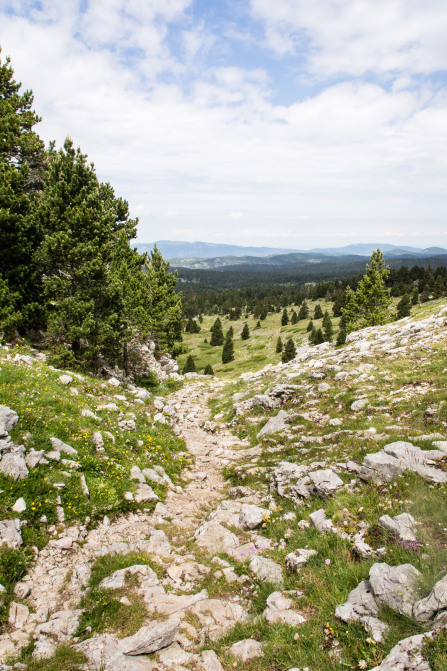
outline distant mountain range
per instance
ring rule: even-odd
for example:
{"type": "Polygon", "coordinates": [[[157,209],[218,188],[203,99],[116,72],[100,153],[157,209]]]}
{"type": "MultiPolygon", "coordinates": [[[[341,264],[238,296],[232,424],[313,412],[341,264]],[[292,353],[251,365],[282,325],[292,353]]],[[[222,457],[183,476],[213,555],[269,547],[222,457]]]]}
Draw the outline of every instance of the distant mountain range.
{"type": "Polygon", "coordinates": [[[172,266],[195,269],[217,269],[253,266],[259,267],[315,264],[353,261],[370,256],[373,250],[381,249],[386,258],[393,259],[401,257],[407,259],[426,258],[447,255],[447,249],[439,247],[421,248],[374,243],[353,244],[337,248],[316,248],[309,250],[295,250],[265,247],[247,247],[232,245],[197,242],[166,241],[162,240],[155,243],[142,243],[136,245],[140,253],[149,252],[156,243],[164,258],[170,260],[172,266]]]}

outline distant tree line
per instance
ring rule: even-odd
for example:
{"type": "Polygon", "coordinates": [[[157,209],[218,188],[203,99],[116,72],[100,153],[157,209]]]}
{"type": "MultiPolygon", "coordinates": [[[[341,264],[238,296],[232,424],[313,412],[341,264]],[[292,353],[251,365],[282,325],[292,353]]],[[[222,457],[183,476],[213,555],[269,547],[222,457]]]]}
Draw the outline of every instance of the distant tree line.
{"type": "MultiPolygon", "coordinates": [[[[268,286],[255,286],[226,289],[212,289],[206,284],[182,282],[178,284],[182,288],[184,317],[189,320],[202,314],[228,316],[231,320],[246,319],[249,314],[254,318],[262,320],[266,318],[268,313],[282,313],[284,308],[292,305],[296,307],[296,320],[309,318],[300,308],[305,300],[321,300],[334,303],[332,315],[339,317],[346,300],[346,292],[348,288],[355,292],[364,274],[360,273],[343,279],[335,279],[317,283],[297,282],[293,284],[279,284],[268,286]]],[[[410,268],[404,264],[399,268],[390,268],[384,286],[389,290],[392,297],[402,297],[408,293],[414,305],[416,294],[418,301],[422,302],[447,295],[447,267],[442,265],[435,268],[429,266],[415,265],[410,268]]],[[[210,273],[223,271],[199,271],[210,273]]]]}

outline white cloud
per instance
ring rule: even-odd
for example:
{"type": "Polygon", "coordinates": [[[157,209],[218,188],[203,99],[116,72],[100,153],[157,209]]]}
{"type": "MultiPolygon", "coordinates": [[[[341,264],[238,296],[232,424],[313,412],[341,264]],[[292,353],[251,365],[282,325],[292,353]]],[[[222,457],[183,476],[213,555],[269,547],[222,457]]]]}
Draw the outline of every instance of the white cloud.
{"type": "MultiPolygon", "coordinates": [[[[414,27],[406,5],[390,0],[388,9],[379,4],[391,26],[384,33],[379,70],[384,73],[394,59],[404,58],[403,69],[392,88],[358,79],[328,85],[318,93],[287,105],[274,104],[271,90],[277,83],[261,64],[224,61],[217,67],[210,67],[205,58],[218,38],[201,20],[194,23],[185,14],[190,1],[138,3],[122,0],[93,0],[83,15],[76,4],[48,2],[39,13],[21,3],[19,15],[1,15],[3,56],[10,52],[17,78],[34,90],[37,108],[44,118],[40,131],[46,139],[56,138],[60,145],[68,133],[96,165],[100,179],[111,182],[119,194],[129,199],[133,213],[140,217],[140,240],[163,238],[218,239],[230,242],[281,244],[316,246],[329,241],[399,235],[426,237],[447,245],[445,226],[447,163],[447,95],[429,84],[414,86],[406,45],[414,27]],[[176,23],[180,42],[175,50],[169,40],[170,21],[176,23]],[[142,51],[138,57],[125,51],[130,45],[142,51]],[[402,21],[400,36],[392,34],[399,17],[402,21]],[[183,82],[191,78],[190,93],[183,82]],[[170,84],[159,77],[168,73],[170,84]]],[[[326,75],[339,70],[347,57],[342,44],[345,37],[349,48],[371,44],[376,51],[361,48],[352,69],[364,69],[377,51],[382,17],[373,17],[371,2],[297,2],[253,0],[253,8],[269,29],[289,40],[287,49],[296,48],[299,40],[311,39],[310,61],[313,71],[326,75]],[[332,65],[326,63],[337,46],[341,49],[332,65]],[[343,25],[348,13],[353,24],[343,25]]],[[[422,22],[422,38],[413,47],[420,50],[434,31],[422,22]]],[[[429,67],[428,51],[419,68],[429,67]]],[[[432,51],[435,56],[443,46],[434,43],[432,51]]]]}
{"type": "Polygon", "coordinates": [[[287,52],[300,52],[305,46],[309,71],[321,77],[332,77],[342,73],[357,76],[370,72],[383,75],[394,73],[427,74],[437,70],[444,70],[447,58],[447,42],[445,38],[447,23],[447,4],[441,0],[338,0],[274,0],[251,0],[252,15],[264,23],[267,45],[277,53],[281,55],[287,52]]]}

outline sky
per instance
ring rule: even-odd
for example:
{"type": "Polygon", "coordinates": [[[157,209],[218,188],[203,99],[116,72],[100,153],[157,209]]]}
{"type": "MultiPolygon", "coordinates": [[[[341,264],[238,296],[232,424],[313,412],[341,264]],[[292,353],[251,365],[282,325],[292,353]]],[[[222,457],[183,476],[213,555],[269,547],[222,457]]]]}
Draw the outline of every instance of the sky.
{"type": "Polygon", "coordinates": [[[447,245],[447,3],[443,0],[61,0],[0,0],[0,57],[10,56],[16,79],[35,93],[35,110],[43,117],[36,129],[45,141],[55,140],[59,147],[69,135],[94,164],[100,181],[110,181],[117,194],[129,200],[131,214],[139,218],[138,241],[181,240],[308,249],[315,246],[341,246],[358,242],[378,242],[426,247],[447,245]]]}

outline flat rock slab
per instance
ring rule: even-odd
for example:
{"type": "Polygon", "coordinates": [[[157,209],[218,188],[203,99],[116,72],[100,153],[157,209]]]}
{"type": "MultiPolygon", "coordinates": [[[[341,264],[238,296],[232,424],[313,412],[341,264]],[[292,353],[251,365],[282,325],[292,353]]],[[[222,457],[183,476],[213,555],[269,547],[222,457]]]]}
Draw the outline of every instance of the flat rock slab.
{"type": "Polygon", "coordinates": [[[210,553],[223,552],[228,554],[239,546],[239,541],[237,536],[221,525],[212,521],[206,523],[197,529],[195,533],[195,537],[197,545],[210,553]]]}
{"type": "Polygon", "coordinates": [[[317,492],[321,497],[325,498],[333,494],[344,485],[343,480],[330,469],[323,469],[311,472],[310,471],[309,476],[317,492]]]}
{"type": "Polygon", "coordinates": [[[0,544],[6,543],[10,548],[17,548],[21,546],[23,542],[20,531],[20,520],[18,519],[0,520],[0,544]]]}
{"type": "Polygon", "coordinates": [[[387,626],[378,619],[377,616],[379,611],[370,582],[366,580],[359,583],[359,585],[351,591],[346,602],[335,609],[335,616],[347,623],[354,622],[360,622],[377,642],[381,642],[386,634],[387,626]]]}
{"type": "Polygon", "coordinates": [[[422,622],[427,621],[437,613],[442,610],[447,608],[447,575],[435,584],[435,585],[430,593],[427,597],[416,602],[413,608],[413,615],[416,620],[422,622]]]}
{"type": "Polygon", "coordinates": [[[5,430],[8,431],[12,429],[16,425],[18,421],[18,415],[15,411],[8,407],[0,404],[0,423],[3,424],[5,430]]]}
{"type": "Polygon", "coordinates": [[[416,541],[416,537],[414,532],[417,525],[416,521],[409,513],[403,513],[392,518],[387,515],[380,517],[378,521],[379,525],[386,530],[396,534],[401,539],[407,541],[416,541]]]}
{"type": "Polygon", "coordinates": [[[146,585],[155,585],[159,583],[156,573],[147,565],[136,565],[115,571],[109,576],[102,580],[99,586],[104,589],[119,589],[125,586],[126,579],[130,576],[136,576],[138,580],[146,585]]]}
{"type": "Polygon", "coordinates": [[[180,628],[180,620],[176,619],[171,619],[163,622],[159,622],[142,627],[135,635],[119,640],[119,646],[123,654],[130,656],[149,654],[171,645],[180,628]]]}
{"type": "Polygon", "coordinates": [[[288,569],[297,573],[301,567],[308,562],[311,557],[317,555],[317,551],[310,549],[297,549],[285,556],[285,563],[288,569]]]}
{"type": "Polygon", "coordinates": [[[193,614],[197,616],[200,622],[200,625],[212,641],[219,638],[228,631],[233,628],[236,623],[245,621],[248,615],[241,605],[224,600],[218,599],[207,599],[198,602],[188,610],[193,614]]]}
{"type": "Polygon", "coordinates": [[[245,639],[235,643],[230,647],[229,652],[243,662],[247,662],[254,658],[258,658],[263,656],[262,647],[261,643],[252,639],[245,639]]]}
{"type": "Polygon", "coordinates": [[[255,556],[251,561],[249,565],[249,569],[257,578],[263,582],[266,582],[274,584],[282,585],[284,581],[281,567],[272,560],[271,559],[259,556],[255,556]]]}
{"type": "Polygon", "coordinates": [[[398,441],[387,445],[379,452],[366,455],[363,464],[358,470],[358,474],[362,479],[378,483],[385,483],[408,471],[415,472],[425,479],[439,484],[447,482],[447,473],[435,468],[432,463],[445,457],[445,452],[438,450],[424,451],[410,442],[398,441]]]}
{"type": "Polygon", "coordinates": [[[129,657],[121,651],[119,643],[110,634],[105,634],[100,636],[92,638],[74,646],[74,649],[81,651],[87,658],[91,669],[95,671],[157,671],[160,665],[146,656],[129,657]]]}
{"type": "Polygon", "coordinates": [[[269,595],[266,603],[267,607],[264,612],[264,616],[267,622],[271,624],[281,623],[291,626],[297,626],[306,622],[306,619],[299,613],[293,610],[293,601],[282,594],[281,592],[277,591],[269,595]]]}
{"type": "Polygon", "coordinates": [[[431,671],[431,667],[423,658],[421,654],[422,646],[425,636],[431,636],[431,631],[427,635],[421,634],[404,639],[397,644],[379,666],[373,668],[371,671],[431,671]]]}
{"type": "Polygon", "coordinates": [[[283,431],[286,429],[287,423],[289,416],[287,412],[281,409],[276,416],[271,418],[267,422],[257,435],[258,438],[268,435],[283,431]]]}
{"type": "Polygon", "coordinates": [[[416,568],[410,564],[405,564],[393,567],[385,563],[376,563],[371,567],[369,577],[371,586],[377,603],[387,606],[399,613],[411,617],[413,614],[413,605],[416,599],[418,583],[422,576],[416,568]]]}
{"type": "Polygon", "coordinates": [[[268,518],[270,514],[269,510],[254,505],[246,504],[242,504],[240,509],[239,522],[239,526],[244,530],[250,530],[254,529],[264,522],[266,518],[268,518]]]}

